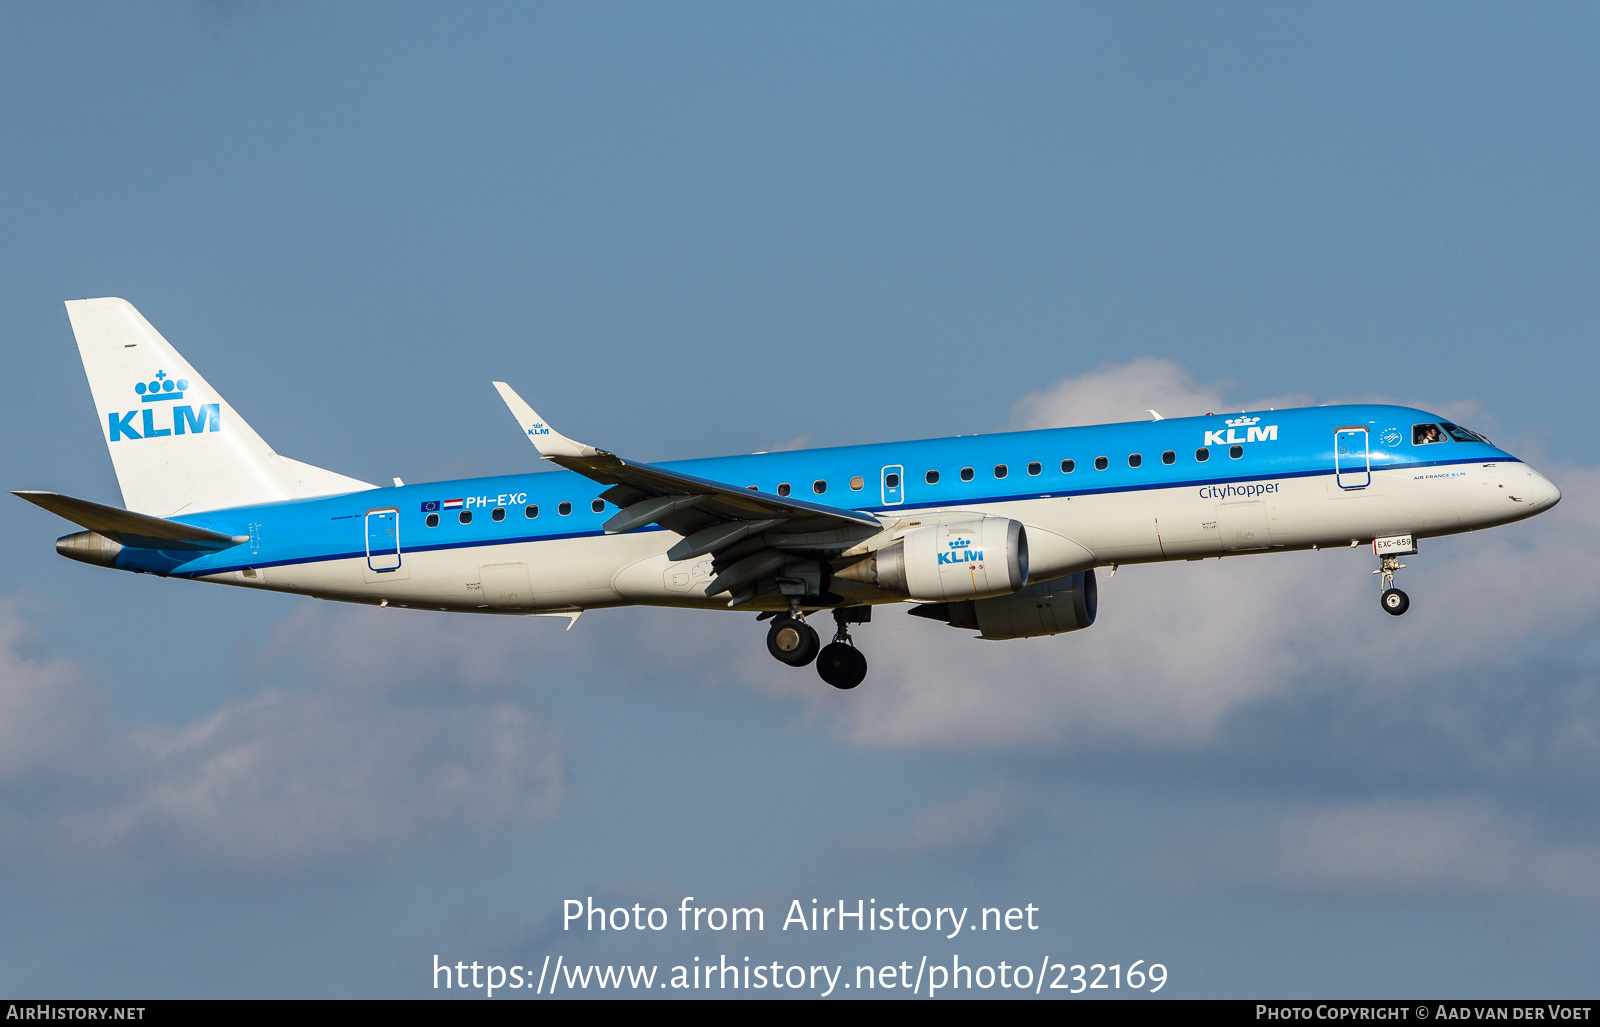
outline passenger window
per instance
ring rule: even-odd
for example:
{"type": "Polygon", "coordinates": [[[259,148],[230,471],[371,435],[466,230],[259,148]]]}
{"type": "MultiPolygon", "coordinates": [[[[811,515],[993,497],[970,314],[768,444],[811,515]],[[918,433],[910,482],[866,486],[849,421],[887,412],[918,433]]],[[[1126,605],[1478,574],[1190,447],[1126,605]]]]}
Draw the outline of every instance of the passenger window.
{"type": "Polygon", "coordinates": [[[1107,457],[1101,456],[1095,459],[1094,466],[1096,470],[1102,471],[1107,469],[1109,462],[1107,457]]]}
{"type": "Polygon", "coordinates": [[[1075,468],[1075,461],[1071,459],[1064,459],[1061,464],[1061,469],[1063,473],[1072,473],[1075,468]]]}
{"type": "Polygon", "coordinates": [[[961,470],[960,475],[961,480],[967,482],[973,481],[974,471],[972,467],[966,467],[961,470]]]}
{"type": "Polygon", "coordinates": [[[504,520],[506,513],[505,508],[497,507],[493,509],[491,515],[492,519],[497,522],[504,520]]]}
{"type": "Polygon", "coordinates": [[[1042,465],[1037,462],[1031,462],[1028,466],[1028,474],[1032,476],[1038,476],[1042,471],[1042,465]]]}
{"type": "Polygon", "coordinates": [[[925,479],[928,484],[937,484],[940,480],[940,472],[936,470],[931,470],[926,473],[925,479]]]}
{"type": "Polygon", "coordinates": [[[1233,459],[1238,459],[1242,457],[1243,453],[1243,446],[1235,445],[1230,448],[1229,456],[1233,459]]]}
{"type": "Polygon", "coordinates": [[[824,494],[826,491],[827,485],[825,480],[820,480],[820,479],[813,482],[813,491],[817,494],[824,494]]]}
{"type": "Polygon", "coordinates": [[[852,491],[861,491],[864,487],[864,479],[859,476],[850,478],[850,487],[852,491]]]}
{"type": "Polygon", "coordinates": [[[598,498],[592,501],[591,508],[593,512],[598,513],[603,512],[605,506],[605,502],[598,498]]]}
{"type": "Polygon", "coordinates": [[[900,486],[900,475],[896,473],[889,473],[885,478],[885,487],[891,489],[898,489],[900,486]]]}
{"type": "Polygon", "coordinates": [[[472,513],[467,510],[462,510],[460,513],[458,518],[460,523],[464,525],[472,523],[472,513]]]}
{"type": "Polygon", "coordinates": [[[538,517],[539,509],[537,505],[529,505],[525,507],[525,518],[532,519],[538,517]]]}
{"type": "Polygon", "coordinates": [[[563,502],[558,505],[558,514],[562,516],[567,516],[571,514],[572,506],[570,502],[563,502]]]}
{"type": "Polygon", "coordinates": [[[1137,468],[1141,466],[1142,462],[1142,455],[1135,453],[1128,456],[1128,465],[1132,468],[1137,468]]]}
{"type": "Polygon", "coordinates": [[[432,528],[437,527],[439,523],[439,517],[437,513],[429,513],[426,518],[426,523],[427,527],[432,528]]]}
{"type": "Polygon", "coordinates": [[[777,485],[777,493],[779,496],[786,497],[791,494],[791,487],[790,483],[784,482],[777,485]]]}
{"type": "Polygon", "coordinates": [[[1209,449],[1205,448],[1200,448],[1196,450],[1195,457],[1196,462],[1206,462],[1209,458],[1209,449]]]}
{"type": "Polygon", "coordinates": [[[1162,455],[1162,462],[1166,465],[1171,465],[1175,463],[1175,451],[1165,451],[1162,455]]]}
{"type": "Polygon", "coordinates": [[[1000,465],[996,465],[994,469],[994,474],[997,479],[1002,479],[1007,477],[1008,469],[1006,465],[1002,464],[1000,465]]]}
{"type": "Polygon", "coordinates": [[[1413,425],[1412,445],[1427,445],[1445,442],[1446,438],[1437,424],[1427,423],[1413,425]]]}

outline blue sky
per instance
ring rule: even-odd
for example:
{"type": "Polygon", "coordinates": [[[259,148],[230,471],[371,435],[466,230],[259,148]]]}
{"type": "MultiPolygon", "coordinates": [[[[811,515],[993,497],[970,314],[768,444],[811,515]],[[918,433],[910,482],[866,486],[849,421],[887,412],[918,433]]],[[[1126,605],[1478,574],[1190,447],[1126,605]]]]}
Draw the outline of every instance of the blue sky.
{"type": "Polygon", "coordinates": [[[1414,609],[1396,622],[1373,602],[1369,555],[1325,553],[1125,569],[1103,585],[1100,623],[1083,634],[996,644],[886,611],[860,634],[873,676],[848,696],[771,661],[748,615],[598,610],[576,624],[371,610],[102,572],[55,556],[61,522],[16,500],[0,507],[8,545],[0,562],[0,985],[15,995],[425,995],[431,957],[528,964],[547,954],[672,963],[719,954],[852,963],[921,956],[1166,964],[1175,996],[1591,994],[1600,885],[1600,745],[1596,291],[1600,14],[1582,5],[709,5],[577,7],[231,3],[0,8],[0,336],[11,364],[5,485],[118,501],[61,301],[114,294],[131,300],[281,453],[372,481],[510,472],[535,463],[488,382],[508,380],[568,434],[647,460],[927,436],[1374,396],[1425,404],[1485,431],[1556,479],[1567,499],[1536,521],[1426,545],[1403,575],[1414,609]],[[1041,908],[1044,928],[1022,941],[604,938],[562,935],[560,900],[591,895],[606,902],[761,904],[773,915],[793,898],[1041,908]]]}

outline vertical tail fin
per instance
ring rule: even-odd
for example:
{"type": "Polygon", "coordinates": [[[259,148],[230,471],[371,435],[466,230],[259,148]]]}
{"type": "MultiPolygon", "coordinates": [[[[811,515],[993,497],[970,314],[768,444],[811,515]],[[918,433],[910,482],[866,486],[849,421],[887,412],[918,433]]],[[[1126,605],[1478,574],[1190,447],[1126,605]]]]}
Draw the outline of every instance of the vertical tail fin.
{"type": "Polygon", "coordinates": [[[130,303],[117,297],[67,301],[66,306],[127,510],[163,517],[226,507],[365,490],[376,486],[278,455],[130,303]]]}

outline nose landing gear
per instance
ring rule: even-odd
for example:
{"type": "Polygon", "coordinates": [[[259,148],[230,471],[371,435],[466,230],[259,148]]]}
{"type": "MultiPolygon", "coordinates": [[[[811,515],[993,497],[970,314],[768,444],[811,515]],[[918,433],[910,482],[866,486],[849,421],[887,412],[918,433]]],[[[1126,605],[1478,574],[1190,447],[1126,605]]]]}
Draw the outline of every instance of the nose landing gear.
{"type": "Polygon", "coordinates": [[[1383,589],[1380,596],[1380,603],[1385,612],[1395,616],[1403,615],[1409,609],[1409,598],[1405,592],[1393,586],[1395,571],[1404,567],[1398,560],[1398,556],[1386,555],[1381,557],[1381,566],[1372,573],[1381,575],[1381,584],[1383,589]]]}

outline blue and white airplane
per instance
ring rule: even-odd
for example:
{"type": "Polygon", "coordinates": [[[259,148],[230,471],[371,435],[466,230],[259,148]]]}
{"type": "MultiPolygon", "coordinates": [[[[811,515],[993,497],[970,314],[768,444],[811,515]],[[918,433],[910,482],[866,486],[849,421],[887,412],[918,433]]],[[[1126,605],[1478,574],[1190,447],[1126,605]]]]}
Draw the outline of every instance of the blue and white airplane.
{"type": "Polygon", "coordinates": [[[1423,410],[1383,405],[1328,406],[1149,421],[645,464],[573,440],[554,430],[505,383],[494,385],[540,456],[560,470],[413,485],[377,486],[278,455],[127,301],[102,297],[66,303],[126,510],[38,490],[13,493],[86,529],[57,540],[57,552],[78,561],[126,570],[383,606],[445,611],[578,617],[585,610],[634,604],[759,611],[771,655],[794,667],[813,663],[831,686],[854,688],[867,669],[847,630],[882,604],[915,602],[908,612],[997,639],[1050,635],[1090,627],[1097,613],[1097,567],[1369,544],[1380,561],[1382,609],[1399,616],[1410,603],[1392,577],[1418,540],[1508,523],[1550,509],[1561,497],[1554,483],[1478,434],[1423,410]],[[826,647],[807,617],[830,610],[837,629],[826,647]]]}

